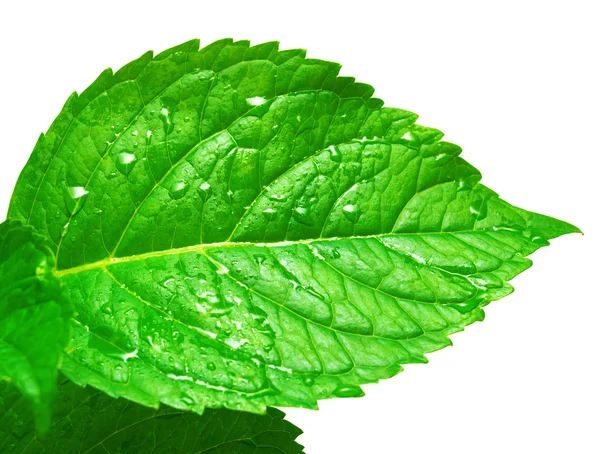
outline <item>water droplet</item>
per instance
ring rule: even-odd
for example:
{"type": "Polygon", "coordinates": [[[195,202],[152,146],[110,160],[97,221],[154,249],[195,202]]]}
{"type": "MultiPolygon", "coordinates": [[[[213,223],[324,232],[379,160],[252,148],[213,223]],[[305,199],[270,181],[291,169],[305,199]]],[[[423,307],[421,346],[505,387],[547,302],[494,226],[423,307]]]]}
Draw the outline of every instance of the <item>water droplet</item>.
{"type": "Polygon", "coordinates": [[[298,222],[305,225],[310,226],[314,225],[314,219],[312,218],[310,209],[308,207],[300,206],[296,206],[293,210],[292,217],[298,222]]]}
{"type": "Polygon", "coordinates": [[[339,251],[339,248],[335,247],[334,247],[331,252],[334,259],[340,258],[341,255],[339,251]]]}
{"type": "Polygon", "coordinates": [[[503,280],[491,273],[487,273],[483,274],[478,274],[474,275],[466,276],[467,280],[476,288],[484,290],[498,288],[503,288],[504,284],[503,280]]]}
{"type": "Polygon", "coordinates": [[[414,131],[408,131],[400,138],[405,142],[408,147],[413,148],[419,148],[421,144],[421,139],[418,134],[414,131]]]}
{"type": "Polygon", "coordinates": [[[276,210],[272,208],[268,208],[264,210],[263,211],[263,215],[267,221],[271,221],[275,218],[277,214],[277,210],[276,210]]]}
{"type": "Polygon", "coordinates": [[[313,377],[306,377],[304,380],[304,384],[309,387],[312,387],[315,383],[315,381],[313,377]]]}
{"type": "Polygon", "coordinates": [[[506,226],[492,226],[492,230],[495,231],[500,231],[515,232],[519,232],[519,230],[517,229],[506,226]]]}
{"type": "Polygon", "coordinates": [[[261,254],[258,254],[254,256],[255,260],[259,266],[260,265],[266,260],[266,258],[265,256],[261,254]]]}
{"type": "Polygon", "coordinates": [[[72,215],[76,214],[83,206],[88,196],[89,192],[84,187],[80,186],[71,186],[66,188],[64,193],[65,199],[65,203],[68,210],[72,215]]]}
{"type": "Polygon", "coordinates": [[[171,184],[171,185],[169,189],[169,192],[172,198],[176,200],[181,198],[184,197],[187,192],[189,188],[188,184],[183,181],[176,181],[171,184]]]}
{"type": "Polygon", "coordinates": [[[137,161],[135,154],[126,152],[122,152],[117,156],[117,160],[116,165],[118,170],[124,175],[128,175],[133,169],[137,161]]]}
{"type": "Polygon", "coordinates": [[[330,156],[331,160],[338,163],[342,161],[342,156],[338,149],[334,146],[332,145],[328,148],[330,152],[330,156]]]}
{"type": "Polygon", "coordinates": [[[160,114],[160,118],[163,124],[163,127],[166,135],[172,132],[174,128],[174,126],[172,120],[172,115],[169,110],[165,107],[164,106],[161,110],[160,114]]]}
{"type": "Polygon", "coordinates": [[[209,361],[206,366],[208,370],[213,371],[217,370],[216,369],[216,365],[214,363],[210,362],[209,361]]]}
{"type": "Polygon", "coordinates": [[[547,246],[550,244],[548,240],[548,239],[543,236],[537,235],[536,235],[532,237],[531,240],[534,244],[538,244],[540,245],[547,246]]]}
{"type": "Polygon", "coordinates": [[[349,204],[344,206],[343,205],[342,211],[344,215],[350,222],[355,223],[357,222],[360,216],[360,211],[358,207],[355,205],[349,204]]]}
{"type": "Polygon", "coordinates": [[[181,399],[182,402],[187,405],[190,406],[195,404],[195,400],[190,396],[186,394],[182,394],[181,399]]]}
{"type": "Polygon", "coordinates": [[[435,161],[442,165],[448,162],[449,161],[454,157],[448,154],[442,153],[435,156],[435,161]]]}
{"type": "Polygon", "coordinates": [[[112,310],[111,306],[107,303],[106,303],[101,306],[101,312],[107,315],[112,315],[112,310]]]}
{"type": "Polygon", "coordinates": [[[122,364],[118,364],[113,367],[112,380],[113,381],[119,383],[126,383],[128,380],[128,369],[125,369],[122,364]]]}
{"type": "Polygon", "coordinates": [[[283,194],[276,194],[274,193],[270,195],[270,199],[276,202],[283,202],[286,198],[287,197],[283,194]]]}
{"type": "Polygon", "coordinates": [[[163,282],[163,285],[164,287],[169,289],[170,290],[174,290],[175,288],[175,279],[173,278],[169,278],[163,282]]]}
{"type": "Polygon", "coordinates": [[[360,387],[355,385],[339,385],[334,391],[334,395],[338,397],[360,397],[364,396],[364,393],[360,387]]]}
{"type": "MultiPolygon", "coordinates": [[[[96,334],[90,334],[88,338],[88,346],[97,350],[101,353],[109,357],[120,359],[124,362],[128,362],[128,359],[137,358],[138,350],[136,347],[133,351],[128,351],[125,349],[107,341],[103,337],[112,335],[109,333],[101,332],[96,334]]],[[[96,330],[99,331],[98,327],[96,330]]]]}
{"type": "Polygon", "coordinates": [[[69,187],[68,190],[70,195],[73,199],[77,199],[81,198],[89,193],[84,187],[78,186],[72,186],[74,187],[69,187]]]}
{"type": "Polygon", "coordinates": [[[484,291],[482,292],[477,292],[474,296],[467,300],[459,303],[451,304],[448,306],[455,308],[461,313],[466,313],[470,312],[476,308],[483,305],[487,302],[488,294],[484,291]]]}
{"type": "Polygon", "coordinates": [[[264,97],[256,96],[254,97],[246,98],[246,102],[251,106],[258,106],[263,104],[267,101],[264,97]]]}
{"type": "Polygon", "coordinates": [[[203,201],[205,201],[209,199],[212,195],[212,189],[210,184],[209,183],[204,181],[200,184],[198,192],[203,201]]]}

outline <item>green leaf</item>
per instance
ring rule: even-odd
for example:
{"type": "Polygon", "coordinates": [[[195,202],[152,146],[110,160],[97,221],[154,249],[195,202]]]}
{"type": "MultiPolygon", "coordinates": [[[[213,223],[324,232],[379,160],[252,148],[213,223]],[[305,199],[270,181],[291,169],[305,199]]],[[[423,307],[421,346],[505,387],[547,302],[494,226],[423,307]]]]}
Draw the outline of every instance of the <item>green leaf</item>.
{"type": "Polygon", "coordinates": [[[69,339],[69,319],[72,313],[70,306],[62,294],[59,282],[53,273],[55,267],[54,256],[45,239],[35,233],[33,228],[14,221],[6,221],[0,225],[0,286],[2,290],[0,297],[0,378],[11,381],[30,402],[35,414],[39,430],[44,431],[49,425],[58,367],[64,349],[69,339]]]}
{"type": "Polygon", "coordinates": [[[362,396],[360,385],[396,375],[404,364],[427,362],[424,354],[451,345],[447,336],[484,317],[483,306],[512,292],[507,281],[530,266],[529,255],[553,237],[578,230],[567,223],[513,207],[480,183],[480,173],[460,157],[460,147],[441,141],[440,131],[416,125],[416,114],[382,106],[369,86],[338,75],[339,64],[304,58],[304,51],[278,51],[276,42],[250,47],[248,43],[223,40],[199,50],[196,40],[152,57],[149,52],[114,74],[108,69],[82,95],[73,94],[47,134],[41,137],[15,189],[9,213],[45,232],[54,244],[59,276],[77,310],[71,348],[61,370],[72,380],[147,405],[164,404],[201,413],[206,408],[225,407],[262,413],[267,406],[317,407],[317,399],[362,396]]]}
{"type": "Polygon", "coordinates": [[[12,387],[0,383],[0,451],[4,453],[54,453],[66,454],[123,453],[127,452],[185,454],[191,453],[232,454],[302,454],[303,448],[294,441],[303,432],[284,419],[284,414],[278,410],[269,408],[265,416],[227,410],[208,410],[201,416],[166,407],[155,410],[121,399],[113,399],[90,387],[83,388],[64,380],[59,387],[54,408],[55,417],[49,432],[42,436],[36,435],[26,404],[12,387]]]}

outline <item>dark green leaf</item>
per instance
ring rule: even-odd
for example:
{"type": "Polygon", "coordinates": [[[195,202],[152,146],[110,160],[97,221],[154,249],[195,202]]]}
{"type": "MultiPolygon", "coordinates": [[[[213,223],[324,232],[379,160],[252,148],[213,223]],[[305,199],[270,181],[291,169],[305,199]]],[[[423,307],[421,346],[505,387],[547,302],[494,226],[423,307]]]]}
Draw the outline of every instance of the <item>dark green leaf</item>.
{"type": "Polygon", "coordinates": [[[7,221],[0,225],[0,286],[2,290],[0,297],[0,378],[11,381],[29,400],[35,414],[39,431],[47,429],[50,419],[50,412],[56,384],[57,370],[64,349],[69,339],[69,319],[72,313],[70,306],[62,294],[59,281],[53,274],[55,267],[54,256],[46,241],[29,226],[25,227],[19,222],[7,221]]]}
{"type": "Polygon", "coordinates": [[[47,453],[62,454],[149,453],[188,454],[192,453],[231,454],[302,454],[303,448],[294,441],[302,432],[285,420],[282,411],[269,408],[266,415],[257,415],[229,410],[208,410],[201,416],[163,406],[160,410],[155,410],[121,399],[113,399],[90,387],[82,388],[66,380],[59,386],[54,411],[55,417],[49,432],[42,436],[36,435],[26,402],[8,385],[0,383],[0,453],[38,454],[47,453]]]}
{"type": "Polygon", "coordinates": [[[196,40],[155,56],[147,53],[115,74],[107,69],[87,91],[72,96],[46,135],[40,139],[17,185],[9,215],[34,225],[53,240],[59,275],[77,309],[71,350],[62,367],[68,378],[147,405],[165,404],[202,413],[205,407],[224,407],[260,412],[270,405],[316,407],[319,398],[362,396],[360,385],[393,376],[406,364],[426,361],[424,354],[451,344],[447,336],[484,317],[483,306],[513,291],[507,281],[531,265],[526,257],[554,237],[578,230],[567,223],[512,207],[480,183],[480,173],[460,157],[460,147],[441,141],[440,131],[415,125],[416,115],[399,109],[384,108],[371,87],[338,75],[339,64],[304,58],[304,51],[278,51],[275,42],[252,47],[246,42],[223,40],[199,50],[196,40]]]}

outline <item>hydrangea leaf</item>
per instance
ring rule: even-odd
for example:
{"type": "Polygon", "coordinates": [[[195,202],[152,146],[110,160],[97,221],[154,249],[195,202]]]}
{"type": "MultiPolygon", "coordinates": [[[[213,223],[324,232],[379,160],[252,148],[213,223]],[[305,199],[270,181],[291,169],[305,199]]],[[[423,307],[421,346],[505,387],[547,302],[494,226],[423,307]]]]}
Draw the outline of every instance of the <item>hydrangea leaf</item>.
{"type": "Polygon", "coordinates": [[[19,221],[6,221],[0,225],[0,285],[2,289],[0,296],[0,379],[11,381],[20,392],[28,399],[30,406],[34,411],[39,431],[46,430],[50,421],[51,407],[56,384],[57,372],[62,353],[69,339],[69,321],[72,311],[61,290],[59,281],[54,274],[55,267],[54,256],[45,239],[35,233],[31,226],[23,226],[19,221]]]}
{"type": "Polygon", "coordinates": [[[54,409],[55,417],[49,432],[41,436],[36,433],[26,404],[14,388],[0,383],[0,451],[4,453],[35,454],[55,453],[66,454],[124,453],[128,452],[181,454],[196,453],[227,454],[301,454],[304,450],[295,440],[303,432],[284,419],[284,413],[270,407],[264,416],[223,409],[207,410],[202,416],[163,406],[159,411],[121,399],[114,399],[91,387],[82,388],[66,380],[59,385],[54,409]]]}
{"type": "Polygon", "coordinates": [[[512,292],[507,281],[530,266],[529,255],[555,237],[579,230],[570,224],[513,207],[480,183],[481,174],[459,156],[461,148],[441,140],[441,132],[415,124],[416,114],[388,107],[372,96],[374,88],[339,75],[339,64],[305,58],[301,50],[279,51],[276,42],[259,45],[222,40],[200,49],[196,40],[154,56],[149,52],[114,74],[108,69],[81,95],[73,94],[46,135],[42,135],[15,189],[9,215],[43,230],[53,243],[58,272],[78,313],[74,323],[72,343],[62,369],[70,379],[146,405],[164,404],[201,413],[207,406],[264,412],[267,406],[299,406],[315,408],[321,398],[362,396],[360,385],[396,375],[404,364],[426,362],[425,354],[451,344],[447,336],[484,317],[483,306],[512,292]]]}

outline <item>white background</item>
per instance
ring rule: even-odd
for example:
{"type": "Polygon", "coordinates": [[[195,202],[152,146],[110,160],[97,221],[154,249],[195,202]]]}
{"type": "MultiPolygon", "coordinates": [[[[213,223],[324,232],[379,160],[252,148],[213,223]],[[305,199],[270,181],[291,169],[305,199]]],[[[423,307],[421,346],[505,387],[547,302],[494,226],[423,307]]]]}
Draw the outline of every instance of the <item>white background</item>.
{"type": "Polygon", "coordinates": [[[600,375],[599,218],[600,90],[599,15],[594,1],[495,2],[365,1],[359,2],[259,1],[103,1],[91,2],[0,2],[0,85],[2,89],[0,116],[0,212],[5,213],[14,183],[41,131],[45,131],[72,90],[82,91],[107,66],[116,69],[150,49],[158,51],[198,36],[204,45],[223,37],[251,40],[254,44],[279,39],[282,49],[305,47],[309,56],[343,63],[342,73],[371,84],[387,105],[419,112],[421,124],[445,130],[447,139],[463,146],[463,156],[484,174],[483,182],[516,205],[570,221],[586,233],[561,238],[534,255],[534,267],[514,280],[515,294],[490,306],[485,320],[452,337],[456,346],[430,355],[430,364],[409,366],[402,374],[379,384],[365,386],[366,398],[323,401],[319,412],[290,409],[288,418],[306,432],[300,439],[308,454],[357,453],[600,453],[600,375]]]}

